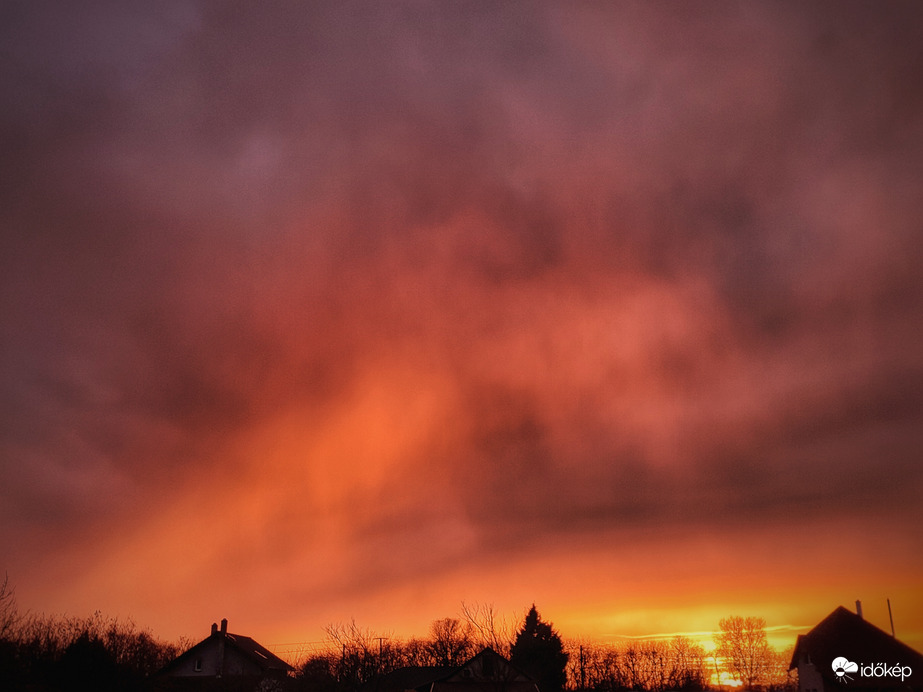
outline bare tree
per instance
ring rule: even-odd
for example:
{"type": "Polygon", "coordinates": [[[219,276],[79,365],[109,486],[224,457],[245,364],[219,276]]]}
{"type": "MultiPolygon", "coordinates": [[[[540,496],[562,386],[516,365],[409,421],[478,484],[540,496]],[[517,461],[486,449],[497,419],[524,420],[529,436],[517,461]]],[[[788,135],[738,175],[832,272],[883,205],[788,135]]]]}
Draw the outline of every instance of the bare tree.
{"type": "Polygon", "coordinates": [[[514,628],[506,619],[499,616],[492,604],[468,603],[461,602],[461,612],[463,617],[470,626],[472,639],[478,649],[489,647],[501,655],[508,656],[511,643],[514,637],[514,628]]]}
{"type": "Polygon", "coordinates": [[[635,690],[661,690],[665,688],[666,672],[666,657],[664,651],[664,643],[657,641],[633,641],[628,644],[620,651],[619,660],[619,676],[624,686],[635,690]]]}
{"type": "Polygon", "coordinates": [[[15,597],[14,588],[10,586],[8,574],[5,574],[4,580],[0,586],[0,641],[5,641],[11,639],[14,635],[22,619],[17,610],[15,597]]]}
{"type": "Polygon", "coordinates": [[[614,646],[601,644],[586,640],[569,642],[566,646],[569,656],[568,669],[569,687],[576,690],[596,690],[600,692],[609,692],[625,688],[621,667],[620,651],[614,646]]]}
{"type": "Polygon", "coordinates": [[[689,637],[677,636],[670,641],[669,647],[671,664],[669,678],[669,687],[675,689],[705,689],[709,676],[706,653],[702,646],[694,643],[689,637]]]}
{"type": "Polygon", "coordinates": [[[474,647],[471,635],[471,627],[466,623],[454,618],[444,618],[432,622],[430,629],[431,640],[428,646],[435,665],[442,665],[451,666],[458,665],[472,656],[474,647]]]}
{"type": "Polygon", "coordinates": [[[376,675],[388,671],[399,658],[395,655],[394,647],[390,645],[391,636],[380,636],[373,634],[370,630],[359,627],[353,619],[348,623],[331,624],[324,627],[325,637],[328,647],[339,653],[339,658],[334,665],[334,674],[338,682],[357,687],[370,680],[376,675]]]}
{"type": "Polygon", "coordinates": [[[567,650],[570,655],[568,670],[569,688],[577,690],[595,690],[599,692],[611,692],[628,689],[661,692],[668,690],[702,690],[706,688],[709,676],[708,661],[704,648],[687,637],[677,636],[670,640],[651,640],[629,641],[614,645],[601,644],[587,641],[568,642],[567,650]]]}
{"type": "Polygon", "coordinates": [[[797,690],[798,686],[797,677],[795,672],[789,669],[794,649],[794,644],[780,651],[773,649],[771,652],[771,669],[767,677],[766,683],[775,689],[790,690],[797,690]]]}
{"type": "Polygon", "coordinates": [[[765,627],[767,627],[764,618],[733,616],[719,621],[720,633],[716,635],[716,655],[722,659],[725,670],[750,688],[764,681],[770,673],[773,665],[772,656],[773,652],[768,643],[765,627]]]}
{"type": "Polygon", "coordinates": [[[413,637],[403,643],[401,650],[402,657],[401,660],[401,666],[414,666],[412,667],[431,665],[431,654],[429,650],[429,642],[423,639],[413,637]]]}

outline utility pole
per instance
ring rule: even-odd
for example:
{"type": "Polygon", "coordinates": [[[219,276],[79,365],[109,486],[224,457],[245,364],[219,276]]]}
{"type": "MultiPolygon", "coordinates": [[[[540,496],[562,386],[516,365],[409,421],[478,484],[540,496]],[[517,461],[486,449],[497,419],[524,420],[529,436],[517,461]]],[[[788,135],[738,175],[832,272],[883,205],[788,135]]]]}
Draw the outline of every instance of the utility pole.
{"type": "Polygon", "coordinates": [[[378,659],[378,663],[377,668],[379,673],[383,672],[382,671],[383,655],[383,640],[387,639],[387,637],[382,637],[380,635],[377,639],[379,643],[378,659]]]}
{"type": "Polygon", "coordinates": [[[586,690],[585,671],[584,646],[581,643],[579,650],[580,674],[580,690],[586,690]]]}

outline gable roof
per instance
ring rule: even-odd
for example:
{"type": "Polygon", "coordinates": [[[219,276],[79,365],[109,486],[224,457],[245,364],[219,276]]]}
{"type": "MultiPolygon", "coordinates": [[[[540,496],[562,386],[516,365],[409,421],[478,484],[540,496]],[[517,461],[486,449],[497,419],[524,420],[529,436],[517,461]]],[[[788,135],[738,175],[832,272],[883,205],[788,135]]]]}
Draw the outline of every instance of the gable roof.
{"type": "Polygon", "coordinates": [[[451,675],[444,679],[447,682],[456,682],[473,680],[514,682],[534,684],[533,679],[517,668],[506,658],[495,651],[490,647],[485,647],[481,651],[455,670],[451,675]]]}
{"type": "Polygon", "coordinates": [[[517,669],[505,658],[489,647],[485,648],[460,666],[420,666],[399,668],[382,676],[365,688],[373,692],[406,692],[411,689],[420,692],[444,692],[448,690],[455,692],[479,692],[488,686],[493,690],[502,690],[506,692],[537,692],[537,687],[531,678],[517,669]]]}
{"type": "Polygon", "coordinates": [[[251,638],[246,636],[235,634],[227,633],[226,637],[226,641],[231,647],[235,648],[247,657],[256,662],[265,670],[282,670],[287,672],[295,670],[293,667],[251,638]]]}
{"type": "Polygon", "coordinates": [[[435,666],[408,666],[393,670],[377,679],[370,688],[378,692],[402,692],[424,688],[429,688],[434,682],[446,678],[456,671],[457,667],[435,666]]]}
{"type": "Polygon", "coordinates": [[[226,648],[235,650],[245,658],[251,661],[263,672],[281,672],[286,673],[294,671],[294,668],[250,637],[233,633],[213,630],[210,636],[191,647],[161,669],[157,674],[167,674],[180,667],[183,663],[191,658],[200,656],[206,651],[217,645],[219,639],[223,637],[226,648]]]}
{"type": "MultiPolygon", "coordinates": [[[[923,655],[846,608],[840,606],[807,633],[798,637],[796,643],[789,669],[793,669],[803,662],[813,663],[823,678],[832,682],[837,679],[832,667],[833,660],[843,656],[852,662],[900,664],[910,666],[923,677],[923,655]]],[[[849,683],[849,687],[880,687],[884,681],[857,676],[849,683]]]]}

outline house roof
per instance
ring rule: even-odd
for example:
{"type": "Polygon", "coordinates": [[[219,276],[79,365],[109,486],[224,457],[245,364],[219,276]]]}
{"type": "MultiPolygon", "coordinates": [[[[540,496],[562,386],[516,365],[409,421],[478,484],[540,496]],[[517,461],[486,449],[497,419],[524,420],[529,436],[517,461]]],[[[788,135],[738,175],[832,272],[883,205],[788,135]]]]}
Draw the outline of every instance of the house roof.
{"type": "Polygon", "coordinates": [[[495,685],[497,681],[493,676],[501,674],[504,689],[510,692],[536,692],[535,683],[526,675],[510,664],[508,660],[488,646],[460,666],[420,666],[399,668],[379,678],[365,688],[371,692],[405,692],[410,689],[419,692],[431,692],[446,685],[455,692],[482,691],[485,684],[495,685]],[[478,660],[489,658],[500,663],[492,669],[493,675],[486,677],[465,675],[465,671],[469,672],[478,660]]]}
{"type": "Polygon", "coordinates": [[[214,645],[220,637],[225,637],[225,647],[234,649],[246,658],[252,661],[264,672],[273,671],[283,671],[287,673],[295,669],[250,637],[229,632],[213,631],[210,636],[191,647],[161,669],[160,673],[168,673],[188,659],[199,655],[206,649],[214,645]]]}
{"type": "Polygon", "coordinates": [[[457,667],[433,666],[409,666],[396,669],[382,676],[373,685],[374,692],[402,692],[406,690],[417,689],[425,686],[428,687],[434,682],[448,677],[457,670],[457,667]]]}
{"type": "MultiPolygon", "coordinates": [[[[795,668],[801,661],[808,661],[814,664],[821,675],[831,681],[836,679],[832,666],[833,660],[840,657],[859,663],[882,663],[908,665],[923,678],[923,655],[854,613],[841,606],[836,609],[807,633],[798,636],[789,669],[795,668]]],[[[883,680],[865,679],[858,675],[849,683],[850,687],[881,686],[883,680]]]]}
{"type": "Polygon", "coordinates": [[[294,668],[250,637],[235,634],[227,633],[227,642],[244,654],[261,665],[264,669],[271,670],[279,670],[292,671],[294,668]]]}

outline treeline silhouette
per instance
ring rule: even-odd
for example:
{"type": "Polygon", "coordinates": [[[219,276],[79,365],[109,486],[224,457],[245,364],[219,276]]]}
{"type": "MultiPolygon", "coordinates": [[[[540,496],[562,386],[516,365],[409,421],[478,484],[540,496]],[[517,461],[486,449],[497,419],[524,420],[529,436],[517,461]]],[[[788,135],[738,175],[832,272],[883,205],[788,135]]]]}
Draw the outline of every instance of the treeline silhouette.
{"type": "Polygon", "coordinates": [[[138,628],[134,622],[107,617],[98,612],[88,617],[24,614],[17,610],[14,592],[6,576],[0,586],[0,690],[63,691],[97,690],[103,692],[153,689],[151,676],[190,644],[187,640],[172,643],[159,640],[147,630],[138,628]]]}
{"type": "MultiPolygon", "coordinates": [[[[764,619],[735,617],[720,620],[715,650],[709,651],[689,637],[677,636],[667,639],[626,640],[611,643],[563,639],[565,687],[570,690],[593,692],[666,692],[671,689],[692,692],[709,689],[720,679],[740,681],[745,688],[791,692],[797,689],[797,680],[789,669],[791,650],[777,651],[768,644],[764,619]]],[[[463,603],[461,617],[436,620],[431,625],[428,637],[401,640],[360,627],[354,621],[325,628],[326,652],[307,655],[297,664],[303,676],[324,692],[346,692],[373,681],[377,676],[405,666],[451,666],[460,664],[487,646],[515,662],[515,642],[522,629],[517,631],[516,623],[499,616],[491,606],[473,606],[463,603]]],[[[529,614],[522,626],[528,626],[529,614]]]]}
{"type": "MultiPolygon", "coordinates": [[[[434,620],[426,636],[403,639],[374,632],[355,623],[331,624],[324,629],[324,649],[290,660],[298,674],[276,687],[291,692],[354,692],[390,672],[406,666],[460,666],[487,646],[504,656],[538,681],[541,692],[556,692],[562,688],[591,692],[666,692],[671,689],[692,692],[709,689],[716,673],[728,673],[750,688],[789,690],[798,688],[787,667],[790,654],[775,651],[765,642],[765,622],[756,618],[729,618],[721,621],[716,650],[709,652],[688,637],[678,636],[668,640],[630,640],[611,644],[561,639],[548,623],[543,623],[533,605],[523,620],[503,618],[491,606],[462,604],[460,616],[434,620]]],[[[0,690],[43,692],[90,690],[105,692],[132,690],[155,692],[184,689],[178,682],[155,677],[158,670],[196,642],[186,639],[174,643],[160,640],[131,621],[122,621],[97,613],[87,618],[20,614],[6,579],[0,586],[0,690]]],[[[234,680],[208,683],[207,689],[236,690],[234,680]]]]}
{"type": "Polygon", "coordinates": [[[137,628],[133,622],[108,618],[97,613],[90,617],[38,616],[24,616],[5,631],[0,641],[0,690],[97,690],[106,691],[151,689],[151,675],[179,654],[186,647],[186,642],[169,643],[157,639],[150,632],[137,628]]]}

